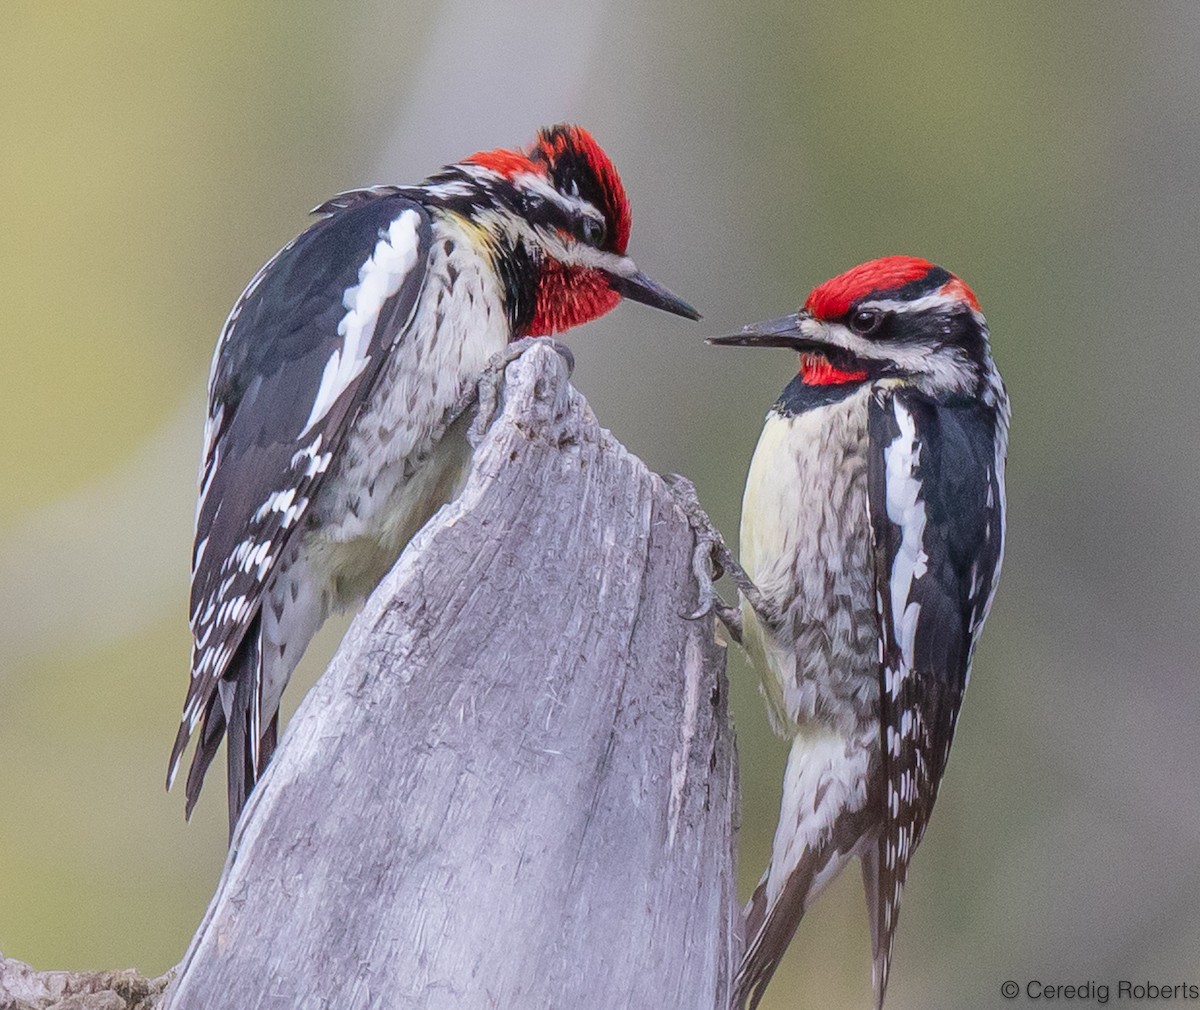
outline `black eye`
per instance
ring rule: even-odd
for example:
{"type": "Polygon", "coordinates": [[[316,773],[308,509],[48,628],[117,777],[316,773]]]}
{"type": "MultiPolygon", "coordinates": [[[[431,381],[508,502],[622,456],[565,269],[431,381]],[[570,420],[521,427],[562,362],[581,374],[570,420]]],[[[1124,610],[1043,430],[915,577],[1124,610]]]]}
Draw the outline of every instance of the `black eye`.
{"type": "Polygon", "coordinates": [[[880,328],[886,316],[880,309],[866,308],[857,310],[852,314],[849,323],[851,329],[860,336],[870,336],[880,328]]]}
{"type": "Polygon", "coordinates": [[[576,233],[579,240],[590,246],[598,248],[603,244],[607,229],[602,221],[589,217],[581,217],[577,224],[576,233]]]}

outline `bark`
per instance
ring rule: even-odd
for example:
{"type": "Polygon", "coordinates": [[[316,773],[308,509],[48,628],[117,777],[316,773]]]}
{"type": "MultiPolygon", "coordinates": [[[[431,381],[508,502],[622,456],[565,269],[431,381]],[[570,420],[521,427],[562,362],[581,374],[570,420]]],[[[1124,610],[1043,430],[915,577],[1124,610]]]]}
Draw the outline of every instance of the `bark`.
{"type": "Polygon", "coordinates": [[[239,824],[218,890],[165,999],[169,1010],[289,1008],[665,1008],[725,1010],[742,939],[735,889],[736,757],[727,711],[724,651],[714,640],[712,619],[687,620],[696,603],[692,531],[665,484],[598,424],[557,355],[541,341],[508,366],[496,418],[481,436],[466,487],[415,539],[359,615],[326,673],[305,699],[239,824]]]}
{"type": "Polygon", "coordinates": [[[0,955],[0,1010],[153,1010],[161,1004],[162,997],[171,975],[149,980],[132,970],[99,972],[35,971],[23,963],[0,955]]]}

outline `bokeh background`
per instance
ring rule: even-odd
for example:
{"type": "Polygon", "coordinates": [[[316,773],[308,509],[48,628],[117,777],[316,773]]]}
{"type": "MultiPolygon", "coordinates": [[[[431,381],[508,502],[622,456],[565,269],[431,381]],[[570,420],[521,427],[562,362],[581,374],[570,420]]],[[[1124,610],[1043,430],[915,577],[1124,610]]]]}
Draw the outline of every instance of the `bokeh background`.
{"type": "MultiPolygon", "coordinates": [[[[636,209],[631,249],[641,266],[706,312],[699,327],[630,304],[573,335],[578,383],[605,424],[654,468],[690,474],[720,528],[736,533],[742,479],[764,412],[795,367],[788,353],[707,349],[699,338],[792,309],[815,283],[865,258],[899,252],[924,255],[963,275],[981,297],[1016,408],[1010,469],[1010,547],[1001,591],[980,652],[946,783],[905,898],[890,1008],[1000,1007],[1003,980],[1200,982],[1200,690],[1197,686],[1200,478],[1200,298],[1200,5],[1191,0],[934,3],[682,0],[204,3],[6,1],[0,11],[0,446],[0,949],[42,967],[165,969],[179,959],[218,878],[225,844],[222,794],[211,789],[190,826],[161,783],[185,685],[187,569],[205,379],[216,332],[246,280],[328,194],[365,183],[413,180],[475,149],[528,142],[537,126],[569,118],[589,125],[618,163],[636,209]]],[[[869,999],[869,941],[857,872],[845,873],[805,922],[763,1007],[863,1007],[869,999]]],[[[731,664],[743,775],[742,885],[748,891],[768,856],[785,750],[769,733],[749,671],[731,664]]],[[[336,645],[341,622],[315,644],[300,681],[309,684],[336,645]]]]}

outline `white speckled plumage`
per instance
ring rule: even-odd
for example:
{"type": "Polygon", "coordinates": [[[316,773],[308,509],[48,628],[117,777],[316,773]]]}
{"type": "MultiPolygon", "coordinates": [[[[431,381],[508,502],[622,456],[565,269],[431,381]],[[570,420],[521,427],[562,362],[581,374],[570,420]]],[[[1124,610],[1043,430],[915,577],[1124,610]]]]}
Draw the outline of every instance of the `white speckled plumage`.
{"type": "Polygon", "coordinates": [[[873,763],[877,765],[879,666],[877,653],[879,634],[871,572],[865,445],[869,388],[865,387],[836,404],[791,416],[774,409],[768,416],[750,467],[742,508],[741,564],[781,619],[778,627],[766,628],[752,607],[743,601],[744,643],[759,673],[774,729],[792,741],[784,777],[782,805],[765,886],[767,907],[773,906],[802,859],[814,852],[823,853],[800,902],[806,908],[857,849],[829,846],[838,820],[862,811],[868,800],[867,785],[873,763]]]}
{"type": "Polygon", "coordinates": [[[789,737],[804,725],[852,733],[858,721],[850,703],[867,702],[877,693],[877,666],[871,657],[878,639],[873,582],[870,574],[865,445],[867,388],[823,409],[788,416],[775,410],[769,413],[752,461],[742,504],[741,563],[750,577],[782,616],[782,626],[766,631],[752,608],[744,602],[745,644],[761,674],[774,728],[789,737]],[[848,667],[844,656],[862,656],[862,662],[848,667]]]}

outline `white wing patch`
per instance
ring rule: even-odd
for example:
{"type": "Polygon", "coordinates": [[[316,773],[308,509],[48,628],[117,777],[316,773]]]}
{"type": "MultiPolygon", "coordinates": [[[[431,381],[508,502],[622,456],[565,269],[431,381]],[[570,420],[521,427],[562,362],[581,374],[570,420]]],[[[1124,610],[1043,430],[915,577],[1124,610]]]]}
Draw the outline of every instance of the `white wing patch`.
{"type": "Polygon", "coordinates": [[[921,482],[915,474],[920,463],[920,445],[917,439],[913,416],[893,397],[893,408],[899,430],[897,437],[884,451],[886,478],[886,508],[888,517],[901,531],[901,542],[892,566],[890,585],[893,624],[902,659],[901,668],[893,675],[885,677],[885,687],[893,698],[898,696],[901,682],[910,674],[914,663],[915,640],[921,605],[908,599],[914,582],[925,574],[929,559],[922,546],[926,523],[926,508],[921,496],[921,482]]]}
{"type": "Polygon", "coordinates": [[[328,358],[311,411],[299,437],[304,437],[328,412],[342,394],[368,365],[371,340],[384,304],[399,291],[406,277],[417,263],[420,216],[414,209],[407,209],[391,222],[386,233],[382,233],[371,255],[359,270],[359,283],[345,291],[343,304],[347,311],[339,323],[337,332],[342,338],[341,346],[328,358]]]}

